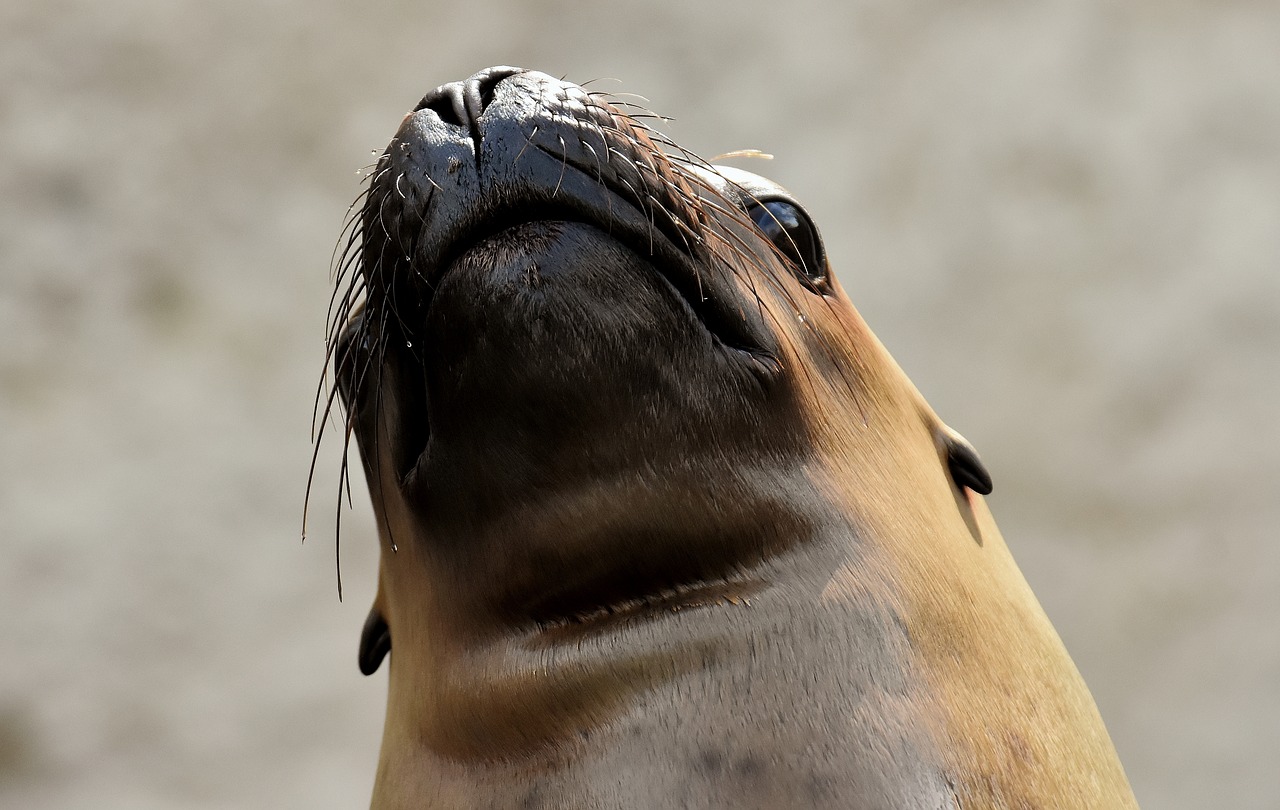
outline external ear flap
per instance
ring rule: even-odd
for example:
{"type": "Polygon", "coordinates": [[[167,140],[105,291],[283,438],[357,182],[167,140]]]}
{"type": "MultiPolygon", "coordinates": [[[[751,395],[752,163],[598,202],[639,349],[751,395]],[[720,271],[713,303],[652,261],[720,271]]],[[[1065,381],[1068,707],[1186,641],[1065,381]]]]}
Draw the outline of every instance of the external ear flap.
{"type": "Polygon", "coordinates": [[[358,662],[360,670],[366,676],[373,674],[379,667],[382,661],[391,649],[391,637],[389,628],[376,605],[371,610],[364,625],[361,636],[358,654],[358,662]]]}
{"type": "Polygon", "coordinates": [[[992,492],[993,486],[991,477],[972,445],[959,434],[947,428],[943,428],[940,436],[950,475],[957,486],[966,487],[981,495],[986,495],[992,492]]]}

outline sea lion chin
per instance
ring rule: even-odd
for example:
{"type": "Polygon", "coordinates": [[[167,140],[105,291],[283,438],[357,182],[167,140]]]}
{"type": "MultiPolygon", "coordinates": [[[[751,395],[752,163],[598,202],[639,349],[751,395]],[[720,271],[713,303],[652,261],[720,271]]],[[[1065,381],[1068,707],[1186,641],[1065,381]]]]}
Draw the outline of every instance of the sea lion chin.
{"type": "Polygon", "coordinates": [[[661,137],[607,98],[539,73],[501,66],[435,89],[410,112],[374,168],[351,233],[335,300],[331,354],[349,435],[356,439],[382,541],[378,594],[362,634],[358,664],[369,675],[390,654],[388,709],[374,807],[1128,807],[1134,800],[1092,699],[1009,555],[982,497],[993,484],[972,446],[940,421],[862,321],[831,272],[819,232],[797,199],[765,177],[704,162],[661,137]]]}

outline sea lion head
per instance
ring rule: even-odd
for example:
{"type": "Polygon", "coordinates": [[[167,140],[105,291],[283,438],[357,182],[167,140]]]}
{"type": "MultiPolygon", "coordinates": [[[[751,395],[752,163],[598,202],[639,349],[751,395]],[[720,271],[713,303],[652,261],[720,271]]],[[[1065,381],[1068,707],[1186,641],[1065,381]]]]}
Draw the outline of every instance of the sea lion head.
{"type": "MultiPolygon", "coordinates": [[[[935,547],[979,548],[998,537],[979,496],[992,486],[972,447],[940,422],[863,322],[832,272],[818,230],[801,204],[781,186],[750,172],[707,163],[661,137],[619,102],[537,72],[501,67],[432,90],[407,116],[374,167],[353,223],[335,299],[331,352],[348,432],[358,444],[382,541],[378,594],[361,642],[360,666],[368,674],[393,649],[389,703],[379,785],[403,779],[423,755],[458,762],[512,763],[530,756],[571,759],[588,735],[619,727],[646,700],[659,727],[676,723],[684,699],[695,713],[725,702],[721,683],[779,684],[798,672],[829,673],[831,694],[778,687],[775,696],[798,718],[797,729],[773,732],[762,715],[752,745],[783,749],[777,764],[804,748],[802,727],[823,725],[858,695],[910,693],[922,680],[910,631],[918,610],[937,611],[927,589],[952,576],[953,548],[922,564],[935,547]],[[770,644],[782,651],[773,672],[751,663],[770,644]]],[[[861,753],[858,796],[932,797],[948,783],[935,731],[949,723],[922,700],[888,721],[865,700],[866,727],[826,743],[861,753]]],[[[617,747],[649,757],[663,732],[649,740],[617,747]]]]}
{"type": "Polygon", "coordinates": [[[758,559],[773,545],[794,541],[793,509],[796,491],[769,475],[804,465],[816,421],[832,418],[853,433],[866,427],[873,402],[868,355],[849,332],[866,331],[830,270],[819,233],[800,204],[779,185],[746,171],[707,164],[662,140],[638,119],[583,89],[535,72],[497,67],[429,93],[407,117],[376,165],[359,217],[359,263],[338,312],[337,377],[391,549],[410,545],[457,557],[462,591],[451,599],[476,600],[471,613],[505,621],[544,621],[588,613],[656,587],[702,581],[758,559]],[[602,531],[615,559],[597,565],[602,546],[602,531]]]}

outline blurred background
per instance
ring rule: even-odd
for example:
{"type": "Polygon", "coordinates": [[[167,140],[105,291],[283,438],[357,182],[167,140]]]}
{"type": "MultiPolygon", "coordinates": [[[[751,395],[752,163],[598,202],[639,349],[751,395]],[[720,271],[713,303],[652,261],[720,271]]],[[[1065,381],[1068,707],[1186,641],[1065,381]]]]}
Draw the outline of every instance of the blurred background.
{"type": "Polygon", "coordinates": [[[786,185],[814,212],[846,290],[939,413],[978,446],[997,480],[991,502],[1011,547],[1092,688],[1141,802],[1148,808],[1274,808],[1280,785],[1280,211],[1280,13],[1273,0],[1061,0],[1032,4],[974,0],[741,3],[442,0],[433,2],[49,0],[0,6],[0,693],[0,806],[18,808],[343,808],[367,806],[380,740],[386,675],[358,676],[356,638],[374,592],[375,539],[360,480],[341,540],[346,601],[335,597],[333,516],[338,445],[324,447],[308,542],[299,544],[313,393],[321,370],[330,255],[363,168],[426,89],[492,64],[517,64],[649,98],[677,141],[706,156],[748,147],[776,154],[772,164],[741,163],[786,185]]]}

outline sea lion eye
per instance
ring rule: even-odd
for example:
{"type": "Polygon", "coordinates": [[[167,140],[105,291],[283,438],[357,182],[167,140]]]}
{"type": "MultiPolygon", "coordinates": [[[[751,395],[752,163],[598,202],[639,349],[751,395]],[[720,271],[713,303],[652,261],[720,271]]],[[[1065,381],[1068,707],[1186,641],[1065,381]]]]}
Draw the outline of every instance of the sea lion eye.
{"type": "Polygon", "coordinates": [[[796,266],[800,279],[817,292],[821,293],[825,291],[827,275],[826,260],[815,229],[809,219],[794,204],[779,200],[758,201],[749,207],[748,213],[757,227],[796,266]]]}

